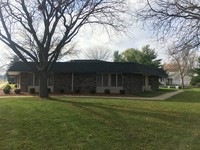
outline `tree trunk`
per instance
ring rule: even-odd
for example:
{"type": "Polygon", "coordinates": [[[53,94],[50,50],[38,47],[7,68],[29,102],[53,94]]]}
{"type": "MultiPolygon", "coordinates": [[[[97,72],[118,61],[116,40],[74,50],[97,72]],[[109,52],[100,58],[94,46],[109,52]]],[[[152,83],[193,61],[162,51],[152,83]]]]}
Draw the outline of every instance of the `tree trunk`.
{"type": "Polygon", "coordinates": [[[181,80],[182,84],[181,88],[184,89],[184,77],[181,77],[181,80]]]}
{"type": "Polygon", "coordinates": [[[40,81],[39,96],[41,98],[48,98],[49,95],[48,94],[47,77],[47,73],[48,75],[47,71],[41,71],[39,74],[40,81]]]}

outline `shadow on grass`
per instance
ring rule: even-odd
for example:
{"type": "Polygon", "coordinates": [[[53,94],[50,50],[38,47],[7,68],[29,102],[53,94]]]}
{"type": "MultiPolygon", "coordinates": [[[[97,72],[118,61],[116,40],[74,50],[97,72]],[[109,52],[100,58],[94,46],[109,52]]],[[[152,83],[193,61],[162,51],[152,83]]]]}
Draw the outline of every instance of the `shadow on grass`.
{"type": "MultiPolygon", "coordinates": [[[[144,108],[140,108],[132,106],[128,106],[112,105],[104,103],[90,102],[83,102],[64,100],[56,98],[51,98],[50,101],[60,102],[63,103],[70,104],[82,110],[99,117],[108,121],[110,121],[114,124],[120,124],[122,117],[120,114],[131,116],[135,116],[136,118],[152,118],[158,120],[159,120],[159,124],[165,122],[167,122],[169,124],[175,124],[179,125],[182,124],[187,125],[185,124],[191,125],[191,122],[196,122],[196,119],[194,118],[188,117],[190,118],[185,117],[189,114],[184,114],[177,112],[161,110],[157,110],[144,108]],[[101,111],[96,111],[99,110],[101,111]]],[[[149,123],[148,120],[149,119],[145,119],[144,122],[149,123]]],[[[155,122],[150,122],[153,124],[158,124],[155,122]]]]}

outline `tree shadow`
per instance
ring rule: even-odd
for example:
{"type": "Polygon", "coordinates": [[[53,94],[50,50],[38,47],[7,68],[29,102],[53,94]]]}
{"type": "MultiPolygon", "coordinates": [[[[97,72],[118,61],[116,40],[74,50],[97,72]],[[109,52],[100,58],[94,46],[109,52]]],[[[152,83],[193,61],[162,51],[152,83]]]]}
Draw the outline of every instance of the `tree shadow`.
{"type": "MultiPolygon", "coordinates": [[[[144,108],[140,108],[132,106],[131,107],[127,106],[118,105],[102,103],[92,102],[87,102],[81,101],[83,102],[77,101],[67,100],[56,98],[51,98],[50,101],[54,101],[72,105],[82,110],[83,111],[90,113],[89,114],[97,116],[97,118],[101,118],[101,119],[114,125],[118,124],[123,126],[127,126],[126,122],[122,122],[123,118],[128,116],[129,117],[134,119],[132,120],[138,121],[138,120],[142,121],[142,120],[137,118],[151,118],[157,120],[159,120],[159,122],[166,122],[170,125],[178,125],[182,124],[190,126],[192,121],[195,124],[198,119],[194,117],[186,117],[193,114],[181,113],[169,110],[157,110],[144,108]],[[99,110],[101,111],[96,111],[99,110]]],[[[147,120],[143,120],[143,122],[150,123],[155,125],[158,123],[154,122],[149,122],[148,119],[147,120]]]]}

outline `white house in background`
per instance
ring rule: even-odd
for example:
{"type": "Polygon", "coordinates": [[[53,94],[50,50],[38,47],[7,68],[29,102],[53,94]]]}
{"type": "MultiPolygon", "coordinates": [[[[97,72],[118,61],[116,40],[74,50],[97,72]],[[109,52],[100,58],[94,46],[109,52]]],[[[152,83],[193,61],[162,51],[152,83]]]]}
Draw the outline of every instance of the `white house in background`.
{"type": "MultiPolygon", "coordinates": [[[[166,70],[167,75],[168,73],[168,77],[162,78],[160,81],[161,84],[166,85],[180,85],[182,84],[181,77],[179,71],[176,66],[175,66],[172,64],[164,64],[163,66],[164,70],[166,70]]],[[[190,74],[189,74],[185,76],[184,79],[184,85],[186,86],[190,85],[191,78],[192,78],[190,74]]]]}
{"type": "MultiPolygon", "coordinates": [[[[180,74],[179,72],[167,72],[167,73],[170,79],[171,77],[172,81],[171,84],[174,85],[181,85],[182,83],[181,79],[180,74]]],[[[188,75],[187,74],[184,78],[184,85],[186,86],[190,85],[190,82],[192,77],[188,75]]]]}

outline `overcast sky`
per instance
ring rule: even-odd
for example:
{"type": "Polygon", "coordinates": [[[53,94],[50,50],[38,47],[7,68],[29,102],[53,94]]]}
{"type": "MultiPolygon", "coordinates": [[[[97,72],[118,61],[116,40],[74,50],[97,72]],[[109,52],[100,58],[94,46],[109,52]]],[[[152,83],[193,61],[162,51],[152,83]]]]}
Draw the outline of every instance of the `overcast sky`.
{"type": "MultiPolygon", "coordinates": [[[[151,48],[155,49],[157,53],[159,58],[163,59],[163,63],[166,59],[163,48],[162,44],[159,44],[156,40],[156,39],[150,32],[139,27],[132,27],[129,31],[128,35],[121,35],[111,34],[109,37],[107,33],[102,31],[103,30],[98,30],[98,28],[95,29],[95,32],[88,28],[83,28],[73,41],[77,43],[76,45],[76,49],[80,52],[79,53],[78,57],[68,57],[64,60],[77,59],[84,59],[86,58],[84,54],[89,48],[92,48],[100,46],[109,48],[112,52],[110,53],[112,53],[117,50],[121,52],[129,48],[136,48],[140,49],[145,45],[149,44],[151,48]]],[[[7,59],[12,51],[1,43],[0,41],[0,58],[1,60],[0,65],[2,66],[10,62],[6,62],[7,59]]],[[[112,61],[112,58],[109,60],[112,61]]]]}
{"type": "MultiPolygon", "coordinates": [[[[141,49],[142,46],[149,44],[151,48],[154,48],[157,53],[159,58],[163,59],[165,60],[162,62],[166,61],[165,55],[164,54],[163,45],[156,42],[155,43],[156,38],[147,30],[145,30],[138,25],[134,25],[129,27],[128,31],[128,35],[124,35],[118,34],[118,35],[110,33],[110,36],[105,32],[98,28],[94,28],[92,31],[91,28],[84,27],[73,41],[77,43],[76,49],[78,49],[80,53],[78,57],[71,58],[69,57],[68,56],[66,60],[73,59],[85,59],[84,53],[90,48],[101,46],[108,48],[113,52],[110,53],[112,53],[117,50],[121,52],[129,48],[136,48],[141,49]]],[[[10,62],[6,62],[7,58],[10,54],[12,51],[7,48],[5,47],[7,46],[3,46],[2,42],[0,40],[0,57],[1,61],[0,63],[0,67],[10,62]]],[[[133,2],[137,0],[131,0],[133,2]]]]}
{"type": "MultiPolygon", "coordinates": [[[[155,37],[146,29],[145,31],[143,28],[135,26],[136,27],[131,27],[129,30],[129,35],[112,35],[109,37],[107,33],[101,31],[95,30],[95,33],[88,30],[88,31],[85,30],[80,33],[76,38],[78,50],[79,48],[82,54],[87,50],[87,49],[100,46],[107,47],[113,52],[117,50],[121,52],[129,48],[135,48],[140,49],[145,45],[149,44],[151,48],[155,49],[155,50],[157,53],[159,58],[164,59],[163,62],[166,59],[163,48],[163,45],[157,42],[156,41],[156,37],[155,37]]],[[[84,55],[80,55],[80,59],[82,57],[84,57],[84,55]]]]}

